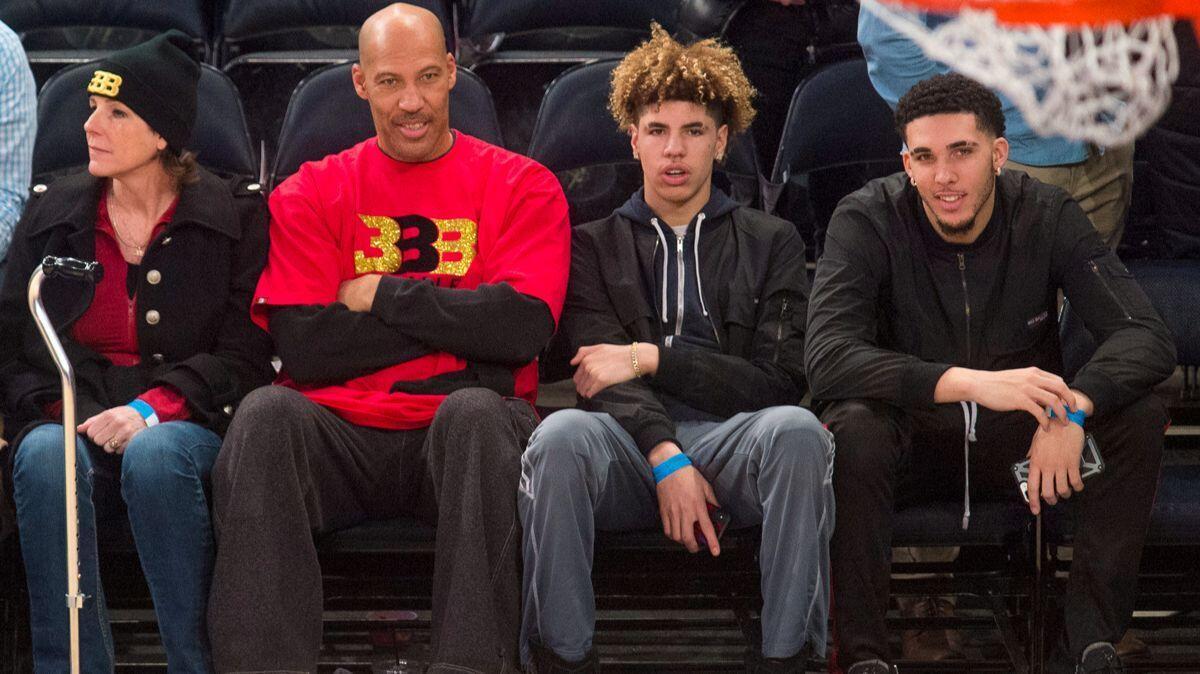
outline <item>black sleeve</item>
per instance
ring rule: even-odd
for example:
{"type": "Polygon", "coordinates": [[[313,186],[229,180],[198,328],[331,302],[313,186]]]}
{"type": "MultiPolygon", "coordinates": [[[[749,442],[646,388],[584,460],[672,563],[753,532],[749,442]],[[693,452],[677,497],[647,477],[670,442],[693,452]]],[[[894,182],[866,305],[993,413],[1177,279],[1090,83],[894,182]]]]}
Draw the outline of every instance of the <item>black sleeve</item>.
{"type": "MultiPolygon", "coordinates": [[[[10,438],[26,424],[42,417],[44,406],[62,398],[61,378],[30,314],[27,301],[28,281],[46,253],[44,242],[31,239],[29,229],[34,226],[42,197],[33,196],[27,204],[25,212],[17,225],[8,251],[4,277],[0,292],[0,405],[6,418],[5,435],[10,438]]],[[[110,363],[95,352],[74,342],[68,335],[60,333],[59,337],[76,372],[77,417],[80,421],[105,409],[105,391],[96,389],[102,382],[102,374],[110,363]]]]}
{"type": "Polygon", "coordinates": [[[1055,240],[1054,269],[1063,292],[1098,344],[1096,352],[1077,374],[1071,385],[1088,396],[1095,405],[1094,415],[1101,415],[1124,406],[1149,392],[1153,386],[1170,376],[1176,365],[1176,350],[1170,333],[1138,284],[1113,251],[1103,244],[1086,215],[1073,200],[1064,200],[1058,219],[1058,235],[1055,240]]]}
{"type": "Polygon", "coordinates": [[[763,289],[750,351],[751,359],[698,349],[660,348],[658,370],[652,380],[653,385],[695,408],[726,417],[745,411],[753,411],[776,405],[799,404],[805,388],[804,361],[804,326],[807,308],[808,290],[803,241],[793,228],[789,228],[773,243],[767,279],[763,289]]]}
{"type": "MultiPolygon", "coordinates": [[[[633,341],[622,325],[602,285],[599,260],[592,238],[573,232],[571,270],[560,331],[572,355],[582,346],[600,344],[628,345],[633,341]]],[[[678,443],[675,434],[675,425],[647,382],[641,379],[633,379],[607,388],[590,399],[582,399],[579,404],[582,409],[610,414],[633,438],[642,452],[646,453],[665,440],[678,443]]]]}
{"type": "Polygon", "coordinates": [[[328,305],[294,305],[276,309],[270,314],[269,327],[285,372],[299,384],[338,383],[431,353],[432,349],[386,324],[378,317],[368,313],[351,311],[344,304],[336,302],[328,305]]]}
{"type": "Polygon", "coordinates": [[[807,371],[814,399],[827,400],[862,398],[884,401],[907,408],[933,405],[935,386],[950,365],[923,361],[917,357],[877,346],[879,299],[886,275],[887,251],[864,213],[842,204],[835,212],[829,227],[823,255],[818,262],[809,309],[806,354],[807,371]]]}
{"type": "Polygon", "coordinates": [[[224,314],[212,352],[196,354],[155,377],[152,385],[166,384],[174,387],[184,396],[195,420],[221,432],[227,426],[237,402],[254,389],[270,383],[275,373],[270,363],[273,350],[272,338],[250,319],[250,307],[256,284],[265,264],[268,251],[268,236],[265,204],[260,196],[239,198],[239,217],[243,223],[241,237],[235,247],[229,292],[224,314]]]}
{"type": "Polygon", "coordinates": [[[550,309],[543,300],[518,292],[506,283],[485,284],[470,290],[438,287],[427,281],[385,275],[379,284],[370,313],[408,337],[439,351],[448,352],[466,360],[518,366],[532,362],[546,345],[554,331],[554,322],[550,309]]]}

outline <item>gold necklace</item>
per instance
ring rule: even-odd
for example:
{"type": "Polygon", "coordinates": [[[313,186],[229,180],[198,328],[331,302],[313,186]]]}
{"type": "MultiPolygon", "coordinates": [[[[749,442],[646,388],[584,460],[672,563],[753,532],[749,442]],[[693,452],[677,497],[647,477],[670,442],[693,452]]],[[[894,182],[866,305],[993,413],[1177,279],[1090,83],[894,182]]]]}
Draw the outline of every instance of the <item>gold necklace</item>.
{"type": "Polygon", "coordinates": [[[114,216],[111,193],[110,194],[107,211],[113,231],[119,241],[127,247],[133,249],[135,257],[140,260],[143,256],[145,251],[145,246],[134,244],[127,240],[119,231],[117,220],[114,216]]]}

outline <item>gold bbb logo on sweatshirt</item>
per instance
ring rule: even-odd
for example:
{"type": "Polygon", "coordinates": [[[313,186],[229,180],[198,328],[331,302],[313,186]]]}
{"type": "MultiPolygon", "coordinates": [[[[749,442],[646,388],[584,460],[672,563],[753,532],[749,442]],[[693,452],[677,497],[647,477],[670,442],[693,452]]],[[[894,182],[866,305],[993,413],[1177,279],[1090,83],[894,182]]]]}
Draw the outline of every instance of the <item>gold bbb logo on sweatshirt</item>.
{"type": "Polygon", "coordinates": [[[108,97],[114,97],[118,95],[123,80],[121,76],[102,70],[96,70],[93,77],[88,85],[87,90],[90,93],[101,95],[108,97]]]}

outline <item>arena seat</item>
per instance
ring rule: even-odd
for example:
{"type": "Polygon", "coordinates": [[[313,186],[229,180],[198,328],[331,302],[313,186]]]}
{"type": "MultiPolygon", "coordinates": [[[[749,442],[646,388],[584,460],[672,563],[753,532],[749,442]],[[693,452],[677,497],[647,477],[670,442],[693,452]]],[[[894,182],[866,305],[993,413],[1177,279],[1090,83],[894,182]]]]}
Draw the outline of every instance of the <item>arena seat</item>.
{"type": "MultiPolygon", "coordinates": [[[[353,86],[350,63],[329,65],[312,74],[300,83],[291,97],[279,139],[279,149],[276,154],[269,183],[272,188],[299,168],[301,164],[338,152],[374,135],[375,131],[367,102],[359,98],[353,86]]],[[[450,95],[450,121],[452,127],[496,145],[503,144],[490,92],[475,74],[460,68],[455,86],[450,95]]]]}
{"type": "MultiPolygon", "coordinates": [[[[87,164],[88,156],[83,125],[90,114],[86,86],[92,76],[93,66],[85,63],[68,67],[55,74],[41,90],[38,101],[38,130],[33,159],[34,184],[44,183],[63,173],[80,170],[87,164]]],[[[258,176],[259,168],[251,142],[237,89],[226,75],[212,66],[203,64],[198,87],[196,122],[188,148],[196,153],[199,163],[215,172],[248,177],[258,176]]]]}
{"type": "Polygon", "coordinates": [[[33,70],[40,84],[62,66],[96,60],[109,52],[139,43],[169,29],[176,29],[193,38],[197,56],[207,56],[210,20],[208,9],[212,3],[201,0],[157,0],[153,2],[130,2],[106,0],[83,2],[76,0],[5,0],[0,6],[0,20],[20,35],[33,70]]]}
{"type": "MultiPolygon", "coordinates": [[[[371,14],[391,4],[390,0],[350,0],[339,2],[313,2],[306,0],[241,0],[227,3],[221,17],[216,50],[218,63],[227,71],[250,63],[330,63],[356,59],[358,28],[371,14]]],[[[454,34],[451,9],[445,0],[409,0],[409,4],[417,5],[433,12],[441,22],[446,35],[448,52],[454,49],[454,34]]]]}
{"type": "MultiPolygon", "coordinates": [[[[633,158],[628,135],[618,128],[607,109],[610,77],[618,61],[607,60],[574,67],[555,79],[548,87],[538,114],[528,155],[560,176],[569,204],[571,223],[578,224],[604,217],[623,203],[642,183],[640,164],[633,158]]],[[[725,160],[714,172],[714,182],[740,202],[753,206],[759,205],[759,174],[751,137],[745,132],[731,139],[725,160]]]]}
{"type": "Polygon", "coordinates": [[[534,120],[546,86],[566,69],[578,64],[619,57],[648,37],[651,21],[657,21],[670,31],[674,28],[679,0],[463,0],[461,7],[460,63],[480,75],[497,97],[497,105],[510,149],[523,153],[528,146],[534,120]]]}
{"type": "Polygon", "coordinates": [[[900,154],[902,142],[894,127],[892,111],[871,85],[865,60],[853,59],[823,67],[801,83],[794,93],[767,191],[766,207],[780,216],[793,222],[808,241],[812,260],[819,256],[830,217],[840,200],[873,179],[891,174],[902,169],[900,154]]]}
{"type": "Polygon", "coordinates": [[[535,57],[536,52],[545,52],[541,58],[554,58],[550,51],[589,49],[625,51],[649,33],[650,23],[656,21],[669,31],[673,30],[680,0],[599,0],[588,2],[573,0],[465,0],[463,4],[462,37],[469,42],[480,60],[503,59],[527,60],[535,57]]]}

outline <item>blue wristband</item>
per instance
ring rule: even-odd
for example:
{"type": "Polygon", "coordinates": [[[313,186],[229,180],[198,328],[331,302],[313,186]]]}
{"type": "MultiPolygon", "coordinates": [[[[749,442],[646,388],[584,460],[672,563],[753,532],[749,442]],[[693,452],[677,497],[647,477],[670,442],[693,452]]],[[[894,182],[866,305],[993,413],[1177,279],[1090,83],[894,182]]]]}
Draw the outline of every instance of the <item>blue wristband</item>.
{"type": "Polygon", "coordinates": [[[691,465],[690,459],[684,454],[680,453],[664,461],[657,466],[653,468],[654,479],[656,484],[660,483],[669,476],[683,467],[691,465]]]}
{"type": "Polygon", "coordinates": [[[126,404],[135,410],[143,419],[148,427],[159,424],[159,419],[153,407],[141,399],[135,399],[126,404]]]}
{"type": "MultiPolygon", "coordinates": [[[[1082,427],[1084,427],[1087,416],[1081,409],[1079,409],[1072,411],[1068,409],[1067,414],[1068,420],[1082,427]]],[[[1049,417],[1054,418],[1056,416],[1052,408],[1049,411],[1049,417]]]]}

